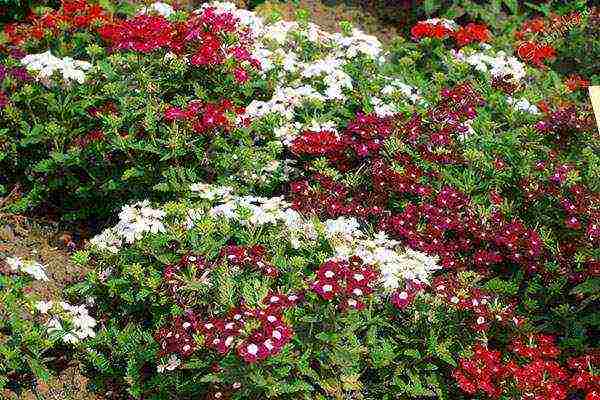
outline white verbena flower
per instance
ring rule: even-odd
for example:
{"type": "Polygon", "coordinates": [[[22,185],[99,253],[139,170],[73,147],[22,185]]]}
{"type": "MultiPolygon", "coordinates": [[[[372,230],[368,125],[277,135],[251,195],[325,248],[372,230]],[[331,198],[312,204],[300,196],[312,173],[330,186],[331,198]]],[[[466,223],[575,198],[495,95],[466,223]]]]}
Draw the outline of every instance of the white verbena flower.
{"type": "Polygon", "coordinates": [[[45,281],[50,281],[46,273],[45,268],[43,265],[35,261],[27,260],[25,261],[18,257],[10,257],[5,259],[5,261],[13,271],[27,274],[31,276],[36,280],[45,281]]]}
{"type": "Polygon", "coordinates": [[[75,81],[81,84],[85,82],[85,71],[91,69],[92,65],[85,61],[75,60],[69,57],[60,58],[56,57],[49,51],[37,54],[31,54],[23,57],[20,61],[27,69],[37,71],[39,79],[48,80],[55,72],[59,72],[67,83],[71,81],[75,81]]]}

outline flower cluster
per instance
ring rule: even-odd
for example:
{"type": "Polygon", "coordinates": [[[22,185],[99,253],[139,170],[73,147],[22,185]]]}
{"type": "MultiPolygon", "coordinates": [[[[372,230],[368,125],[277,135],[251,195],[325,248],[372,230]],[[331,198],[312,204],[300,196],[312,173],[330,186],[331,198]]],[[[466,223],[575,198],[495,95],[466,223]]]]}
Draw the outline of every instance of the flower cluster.
{"type": "Polygon", "coordinates": [[[75,306],[65,302],[59,302],[57,306],[53,301],[41,301],[36,304],[36,309],[43,315],[47,314],[51,316],[46,323],[48,333],[59,333],[64,343],[76,344],[87,338],[96,336],[94,329],[98,322],[90,315],[86,305],[75,306]]]}
{"type": "Polygon", "coordinates": [[[551,136],[555,142],[563,144],[576,139],[578,134],[584,131],[589,126],[589,122],[585,119],[578,115],[578,110],[572,106],[557,109],[545,117],[544,120],[538,122],[535,126],[536,130],[542,134],[551,136]]]}
{"type": "Polygon", "coordinates": [[[43,265],[35,261],[28,260],[24,260],[19,257],[9,257],[4,260],[6,264],[10,267],[13,272],[17,272],[26,274],[31,276],[36,280],[45,281],[49,281],[45,268],[43,265]]]}
{"type": "Polygon", "coordinates": [[[576,358],[569,359],[567,366],[561,365],[558,360],[561,350],[555,345],[555,337],[540,334],[528,336],[524,341],[521,337],[514,338],[509,347],[511,358],[507,361],[502,360],[500,351],[490,350],[487,346],[480,344],[476,345],[473,350],[474,354],[471,358],[464,358],[460,360],[460,366],[453,372],[453,376],[463,391],[472,395],[482,391],[490,398],[495,399],[507,393],[512,386],[522,398],[541,399],[566,400],[569,394],[581,390],[586,393],[585,400],[594,399],[598,392],[599,376],[587,372],[597,364],[597,358],[592,354],[576,358]]]}
{"type": "Polygon", "coordinates": [[[325,300],[329,301],[335,298],[337,300],[339,308],[344,309],[348,308],[362,310],[365,306],[364,300],[373,293],[373,289],[378,280],[378,272],[373,266],[363,263],[363,260],[357,256],[353,256],[347,261],[339,261],[331,260],[324,263],[320,266],[316,273],[316,279],[311,285],[312,290],[325,300]]]}
{"type": "Polygon", "coordinates": [[[504,305],[497,297],[487,292],[473,287],[453,277],[444,277],[440,276],[435,278],[432,284],[432,289],[436,296],[440,297],[449,305],[458,309],[471,312],[474,316],[474,320],[471,324],[471,328],[476,331],[485,331],[489,329],[492,323],[497,323],[509,326],[519,326],[525,321],[515,314],[515,304],[504,305]]]}
{"type": "Polygon", "coordinates": [[[90,240],[91,244],[99,248],[113,253],[117,253],[123,242],[132,243],[142,238],[145,233],[153,233],[164,232],[165,228],[162,222],[165,212],[162,210],[151,208],[148,200],[147,200],[130,205],[124,206],[119,214],[119,221],[114,227],[106,229],[101,233],[90,240]]]}
{"type": "Polygon", "coordinates": [[[221,255],[227,260],[227,262],[235,266],[244,268],[249,267],[253,267],[265,275],[274,278],[278,276],[279,272],[277,268],[265,259],[266,249],[260,245],[250,246],[252,247],[243,246],[229,245],[222,249],[221,255]]]}
{"type": "Polygon", "coordinates": [[[236,118],[229,117],[230,113],[235,116],[243,114],[243,109],[236,107],[228,100],[224,100],[218,103],[204,103],[200,101],[193,101],[189,103],[185,110],[175,107],[170,107],[166,109],[164,114],[167,121],[183,121],[191,126],[196,133],[203,134],[217,129],[221,129],[226,131],[230,129],[232,125],[232,120],[236,122],[236,118]]]}
{"type": "Polygon", "coordinates": [[[41,40],[48,35],[58,37],[60,32],[66,31],[71,32],[76,30],[89,28],[95,23],[106,21],[109,17],[109,13],[99,5],[89,3],[85,0],[61,0],[61,6],[59,10],[54,10],[47,12],[30,23],[14,23],[6,24],[3,31],[7,38],[9,43],[13,45],[21,45],[32,38],[37,40],[41,40]]]}
{"type": "Polygon", "coordinates": [[[231,72],[240,83],[248,80],[248,71],[260,69],[260,62],[251,55],[253,36],[248,30],[246,25],[232,12],[228,10],[209,5],[205,6],[193,14],[183,23],[172,22],[159,13],[159,15],[140,14],[130,19],[103,25],[99,30],[100,35],[116,49],[136,51],[142,53],[151,53],[158,50],[167,50],[183,57],[196,67],[213,68],[229,64],[235,65],[231,72]],[[231,37],[235,37],[235,42],[231,42],[231,37]]]}
{"type": "Polygon", "coordinates": [[[74,60],[69,57],[60,58],[53,56],[50,51],[38,54],[31,54],[27,55],[20,60],[21,64],[25,66],[28,70],[37,72],[37,78],[48,84],[50,78],[55,72],[59,72],[66,83],[73,81],[83,84],[85,80],[85,71],[91,69],[92,65],[85,61],[74,60]]]}
{"type": "Polygon", "coordinates": [[[517,53],[521,59],[529,62],[538,67],[542,67],[546,61],[553,61],[556,55],[556,50],[550,45],[546,44],[542,44],[530,41],[526,41],[519,44],[517,48],[517,53]]]}
{"type": "Polygon", "coordinates": [[[199,343],[193,338],[197,335],[202,335],[203,341],[203,346],[216,351],[220,354],[226,354],[234,348],[240,357],[249,363],[260,361],[278,353],[293,338],[293,329],[283,321],[282,311],[296,303],[300,297],[294,295],[271,295],[264,301],[269,304],[266,308],[253,309],[242,307],[231,310],[228,316],[224,318],[212,318],[208,320],[201,320],[199,315],[191,311],[187,312],[184,316],[174,318],[169,326],[161,328],[155,336],[160,345],[162,355],[169,355],[188,359],[199,347],[199,343]]]}
{"type": "Polygon", "coordinates": [[[347,149],[351,149],[359,158],[378,155],[384,141],[391,134],[391,122],[390,118],[380,117],[373,114],[366,114],[358,113],[355,120],[349,122],[347,127],[341,134],[333,131],[305,132],[300,135],[291,143],[291,151],[299,155],[304,154],[314,156],[325,155],[335,160],[344,161],[343,152],[347,149]]]}
{"type": "Polygon", "coordinates": [[[482,24],[470,23],[463,27],[457,25],[454,21],[434,18],[419,22],[411,28],[411,34],[414,40],[418,40],[425,38],[434,38],[443,40],[449,38],[453,38],[459,48],[472,43],[482,43],[490,40],[491,34],[486,26],[482,24]]]}
{"type": "Polygon", "coordinates": [[[453,53],[457,60],[468,64],[474,67],[478,71],[484,73],[489,73],[494,79],[507,79],[513,82],[521,82],[526,76],[526,72],[525,65],[519,61],[516,57],[510,56],[503,51],[495,52],[486,48],[482,51],[474,51],[467,49],[462,49],[453,53]]]}

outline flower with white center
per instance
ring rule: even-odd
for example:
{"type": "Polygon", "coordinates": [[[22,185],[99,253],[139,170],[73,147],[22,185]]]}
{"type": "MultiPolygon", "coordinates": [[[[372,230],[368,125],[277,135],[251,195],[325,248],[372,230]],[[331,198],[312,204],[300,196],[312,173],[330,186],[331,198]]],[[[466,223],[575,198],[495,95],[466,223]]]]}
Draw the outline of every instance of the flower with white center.
{"type": "Polygon", "coordinates": [[[247,352],[252,355],[256,355],[258,352],[258,346],[255,344],[252,343],[247,346],[247,352]]]}

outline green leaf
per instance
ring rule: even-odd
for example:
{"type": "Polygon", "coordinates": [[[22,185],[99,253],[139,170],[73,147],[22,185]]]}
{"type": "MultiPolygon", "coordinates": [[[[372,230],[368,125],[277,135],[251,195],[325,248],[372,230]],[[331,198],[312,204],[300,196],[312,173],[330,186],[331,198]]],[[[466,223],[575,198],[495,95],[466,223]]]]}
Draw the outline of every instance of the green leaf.
{"type": "Polygon", "coordinates": [[[571,290],[571,294],[596,294],[600,293],[600,278],[596,277],[588,279],[571,290]]]}
{"type": "Polygon", "coordinates": [[[517,14],[518,10],[518,4],[517,0],[504,0],[504,4],[509,8],[512,14],[517,14]]]}

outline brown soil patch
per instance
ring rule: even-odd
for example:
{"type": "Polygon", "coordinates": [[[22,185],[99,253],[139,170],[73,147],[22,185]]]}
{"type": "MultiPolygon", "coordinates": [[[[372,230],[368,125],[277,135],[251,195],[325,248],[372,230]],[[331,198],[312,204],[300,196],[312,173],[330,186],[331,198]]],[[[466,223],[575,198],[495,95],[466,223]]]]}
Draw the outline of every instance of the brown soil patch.
{"type": "MultiPolygon", "coordinates": [[[[85,269],[72,263],[70,259],[70,249],[75,247],[70,234],[60,230],[56,224],[29,219],[21,216],[0,213],[0,264],[5,257],[16,256],[26,259],[36,260],[45,266],[50,282],[39,282],[35,281],[32,285],[32,290],[46,300],[56,300],[61,298],[62,289],[69,284],[82,279],[86,273],[85,269]]],[[[86,390],[87,380],[81,373],[80,368],[76,365],[68,365],[48,382],[37,382],[35,387],[18,394],[8,390],[0,391],[0,399],[39,400],[92,400],[100,399],[86,390]]]]}

